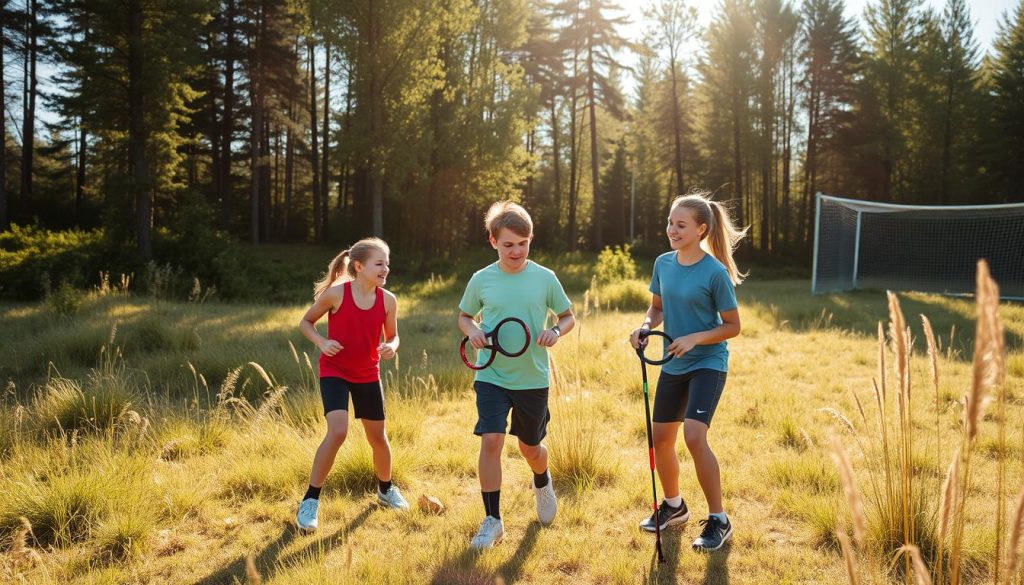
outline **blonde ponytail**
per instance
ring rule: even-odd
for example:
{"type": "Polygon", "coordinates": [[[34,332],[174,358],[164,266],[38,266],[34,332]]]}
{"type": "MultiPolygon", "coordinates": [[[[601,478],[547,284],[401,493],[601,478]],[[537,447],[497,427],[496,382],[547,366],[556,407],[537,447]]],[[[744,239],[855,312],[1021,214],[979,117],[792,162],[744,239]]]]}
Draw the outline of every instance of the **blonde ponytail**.
{"type": "Polygon", "coordinates": [[[733,257],[733,252],[740,241],[746,234],[748,228],[739,229],[735,226],[729,212],[720,202],[708,201],[714,217],[714,225],[708,234],[708,238],[712,254],[727,268],[730,278],[734,285],[738,285],[742,283],[747,274],[740,273],[733,257]]]}
{"type": "Polygon", "coordinates": [[[703,235],[702,240],[706,239],[710,253],[725,266],[734,285],[738,285],[742,283],[747,274],[740,272],[733,257],[733,253],[737,245],[747,233],[747,228],[741,229],[735,226],[728,209],[721,203],[710,200],[706,191],[697,191],[676,198],[671,205],[670,214],[678,207],[684,207],[692,211],[698,224],[704,224],[707,228],[703,235]]]}
{"type": "Polygon", "coordinates": [[[370,237],[360,240],[347,249],[338,254],[330,263],[327,271],[323,278],[314,284],[314,299],[319,298],[325,291],[336,283],[339,279],[352,280],[356,279],[355,262],[365,264],[372,251],[379,251],[388,257],[390,253],[389,246],[382,239],[370,237]]]}
{"type": "Polygon", "coordinates": [[[337,255],[329,264],[328,269],[324,276],[314,284],[314,299],[318,298],[329,288],[334,285],[343,274],[348,271],[348,267],[350,262],[350,250],[346,249],[337,255]]]}

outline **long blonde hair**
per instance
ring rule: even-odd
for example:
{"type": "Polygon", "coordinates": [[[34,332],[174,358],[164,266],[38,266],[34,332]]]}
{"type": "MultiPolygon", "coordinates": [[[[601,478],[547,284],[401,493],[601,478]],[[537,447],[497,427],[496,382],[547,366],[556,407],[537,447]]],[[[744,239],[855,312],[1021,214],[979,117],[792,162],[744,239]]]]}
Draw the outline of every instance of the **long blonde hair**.
{"type": "Polygon", "coordinates": [[[702,242],[706,239],[712,255],[725,266],[734,285],[738,285],[742,283],[747,274],[739,272],[733,257],[733,252],[739,242],[746,235],[748,228],[738,228],[734,223],[729,211],[724,205],[709,198],[709,193],[705,191],[697,191],[675,198],[670,208],[670,215],[680,206],[692,211],[698,224],[704,224],[708,227],[702,236],[702,242]]]}
{"type": "Polygon", "coordinates": [[[390,253],[388,245],[379,238],[372,237],[360,240],[347,249],[339,253],[329,264],[328,269],[324,276],[314,284],[314,299],[319,298],[323,293],[340,279],[353,281],[356,277],[354,262],[365,264],[372,251],[382,251],[387,257],[390,253]]]}

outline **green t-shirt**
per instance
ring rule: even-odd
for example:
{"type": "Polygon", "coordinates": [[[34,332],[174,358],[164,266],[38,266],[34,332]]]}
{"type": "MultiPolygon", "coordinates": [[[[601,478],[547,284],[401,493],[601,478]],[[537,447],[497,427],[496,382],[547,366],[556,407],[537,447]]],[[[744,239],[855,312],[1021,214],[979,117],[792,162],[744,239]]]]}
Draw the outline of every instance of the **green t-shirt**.
{"type": "MultiPolygon", "coordinates": [[[[503,272],[496,262],[476,272],[470,279],[459,305],[461,311],[474,317],[482,312],[481,329],[489,333],[503,318],[514,317],[521,319],[530,330],[531,340],[526,353],[514,358],[497,354],[490,367],[476,372],[475,380],[490,383],[509,390],[545,388],[549,386],[549,371],[547,349],[536,343],[537,337],[547,327],[548,313],[561,314],[572,306],[554,272],[529,260],[523,270],[513,274],[503,272]]],[[[524,334],[519,324],[509,323],[500,329],[500,344],[509,351],[514,352],[523,346],[524,334]]],[[[489,350],[479,354],[477,363],[484,363],[489,355],[489,350]]]]}

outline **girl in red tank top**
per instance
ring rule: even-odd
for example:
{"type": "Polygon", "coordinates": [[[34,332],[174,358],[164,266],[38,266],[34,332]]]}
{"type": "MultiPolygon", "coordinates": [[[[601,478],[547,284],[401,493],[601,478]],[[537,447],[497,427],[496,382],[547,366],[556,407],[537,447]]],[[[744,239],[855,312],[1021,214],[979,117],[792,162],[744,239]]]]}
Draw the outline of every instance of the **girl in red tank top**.
{"type": "Polygon", "coordinates": [[[389,247],[378,238],[367,238],[358,242],[333,259],[324,278],[315,285],[315,302],[300,321],[300,331],[320,350],[319,369],[321,397],[327,422],[327,432],[315,455],[308,489],[299,506],[296,522],[301,530],[316,530],[320,490],[348,431],[348,412],[350,395],[356,419],[360,419],[373,452],[374,466],[378,481],[378,502],[391,509],[407,510],[409,506],[397,487],[392,484],[391,452],[385,429],[384,399],[379,374],[379,360],[395,358],[399,343],[397,324],[397,298],[383,287],[388,274],[389,247]],[[328,314],[327,337],[323,337],[314,325],[324,314],[328,314]]]}

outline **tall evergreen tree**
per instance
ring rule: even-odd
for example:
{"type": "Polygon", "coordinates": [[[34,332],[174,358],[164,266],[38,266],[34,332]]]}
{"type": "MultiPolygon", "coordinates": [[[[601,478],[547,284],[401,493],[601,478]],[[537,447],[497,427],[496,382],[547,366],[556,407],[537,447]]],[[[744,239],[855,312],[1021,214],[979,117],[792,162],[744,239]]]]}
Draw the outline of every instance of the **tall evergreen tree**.
{"type": "Polygon", "coordinates": [[[1004,201],[1024,201],[1024,106],[1024,17],[1024,1],[1019,1],[1014,11],[1004,16],[995,41],[993,55],[989,64],[989,91],[991,95],[991,112],[993,119],[994,135],[989,138],[997,147],[993,151],[993,167],[998,177],[996,188],[1004,201]]]}

